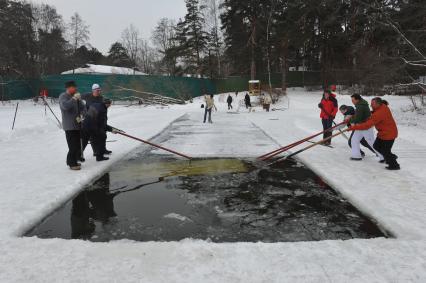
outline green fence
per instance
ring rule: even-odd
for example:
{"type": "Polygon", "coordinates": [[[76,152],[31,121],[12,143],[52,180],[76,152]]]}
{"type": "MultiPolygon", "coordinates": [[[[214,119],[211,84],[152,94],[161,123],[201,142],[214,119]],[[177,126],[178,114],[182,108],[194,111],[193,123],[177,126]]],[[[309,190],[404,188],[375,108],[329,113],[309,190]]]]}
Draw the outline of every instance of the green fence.
{"type": "MultiPolygon", "coordinates": [[[[300,87],[316,85],[322,85],[320,74],[319,72],[312,72],[290,71],[287,75],[287,87],[300,87]]],[[[246,91],[248,88],[248,82],[251,78],[247,76],[248,77],[231,77],[224,79],[218,79],[214,81],[215,83],[217,93],[222,93],[236,91],[246,91]]],[[[275,73],[271,75],[271,83],[273,88],[282,88],[282,74],[275,73]]],[[[261,81],[261,85],[269,85],[269,76],[266,74],[258,77],[261,81]]]]}
{"type": "MultiPolygon", "coordinates": [[[[220,93],[238,91],[244,91],[248,89],[248,85],[249,77],[233,77],[214,80],[183,77],[153,76],[102,75],[76,74],[74,75],[63,75],[47,76],[40,79],[30,80],[11,80],[0,81],[0,98],[6,100],[28,99],[38,95],[41,88],[47,88],[51,97],[58,97],[64,90],[64,85],[66,81],[75,80],[81,93],[90,92],[92,84],[97,83],[101,85],[104,91],[104,95],[111,98],[125,98],[129,96],[137,96],[137,92],[131,90],[143,91],[186,100],[195,97],[208,93],[220,93]]],[[[311,85],[321,85],[320,75],[316,72],[289,72],[287,79],[288,86],[293,87],[311,85]]],[[[271,77],[273,87],[281,88],[281,82],[282,78],[281,74],[273,74],[271,77]]],[[[268,78],[265,74],[259,77],[264,85],[268,85],[268,78]]]]}

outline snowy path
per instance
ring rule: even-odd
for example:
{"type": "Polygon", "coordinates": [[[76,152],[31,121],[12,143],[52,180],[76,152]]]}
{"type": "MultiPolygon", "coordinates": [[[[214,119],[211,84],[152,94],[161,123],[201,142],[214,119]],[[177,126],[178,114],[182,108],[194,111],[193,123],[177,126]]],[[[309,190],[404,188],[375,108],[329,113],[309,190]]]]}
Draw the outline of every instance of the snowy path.
{"type": "Polygon", "coordinates": [[[190,153],[194,157],[251,157],[255,158],[264,153],[275,149],[279,146],[255,125],[247,119],[246,115],[232,114],[224,112],[213,113],[213,124],[202,124],[202,113],[194,112],[190,112],[181,119],[174,123],[171,132],[172,137],[166,144],[167,147],[174,148],[179,151],[190,153]]]}
{"type": "MultiPolygon", "coordinates": [[[[0,200],[0,282],[253,282],[426,282],[426,241],[425,214],[426,200],[424,185],[426,181],[423,155],[426,151],[424,143],[417,143],[411,130],[406,126],[400,130],[411,138],[398,140],[396,152],[400,154],[403,172],[386,172],[369,156],[365,162],[357,164],[350,163],[347,147],[344,140],[335,139],[335,150],[322,147],[299,156],[303,161],[325,178],[339,191],[396,235],[398,239],[382,239],[265,244],[259,243],[216,244],[191,240],[175,243],[137,243],[129,241],[106,243],[94,243],[74,240],[22,238],[16,236],[74,194],[85,184],[99,176],[113,162],[97,165],[90,159],[81,173],[69,172],[64,165],[63,157],[65,148],[63,133],[57,130],[52,121],[36,113],[42,110],[26,107],[17,126],[17,132],[10,136],[8,132],[9,120],[0,124],[0,152],[3,161],[0,172],[1,188],[3,196],[0,200]]],[[[221,104],[219,113],[213,113],[214,125],[204,125],[200,123],[202,113],[197,105],[166,110],[117,108],[111,112],[111,123],[141,137],[152,137],[176,119],[186,113],[171,130],[173,137],[166,145],[194,156],[257,156],[275,148],[277,143],[284,144],[318,130],[317,96],[295,93],[292,97],[292,110],[283,112],[226,114],[221,104]]],[[[114,152],[113,161],[117,161],[140,144],[114,136],[119,142],[108,144],[114,152]]],[[[11,107],[0,110],[0,118],[10,116],[11,107]]]]}

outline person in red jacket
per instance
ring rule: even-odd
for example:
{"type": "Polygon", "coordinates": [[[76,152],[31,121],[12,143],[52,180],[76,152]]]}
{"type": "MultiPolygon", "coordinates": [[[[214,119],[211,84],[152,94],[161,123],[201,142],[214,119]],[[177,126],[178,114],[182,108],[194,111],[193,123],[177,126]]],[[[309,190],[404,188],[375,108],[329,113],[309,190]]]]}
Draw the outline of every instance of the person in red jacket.
{"type": "Polygon", "coordinates": [[[378,132],[376,140],[374,144],[374,149],[383,155],[384,159],[382,163],[386,162],[389,166],[385,169],[392,170],[400,170],[400,166],[397,161],[397,156],[392,153],[392,148],[396,139],[398,136],[398,129],[395,121],[386,101],[378,97],[371,100],[371,106],[373,110],[373,114],[366,122],[352,126],[349,130],[366,130],[371,128],[375,126],[378,132]]]}
{"type": "MultiPolygon", "coordinates": [[[[329,129],[333,127],[333,122],[338,111],[338,103],[335,95],[330,92],[329,90],[325,91],[322,99],[318,106],[321,110],[320,117],[322,120],[323,129],[325,130],[323,138],[326,139],[331,137],[332,135],[332,131],[326,131],[329,129]]],[[[331,139],[328,140],[323,143],[326,145],[330,145],[331,143],[331,139]]]]}

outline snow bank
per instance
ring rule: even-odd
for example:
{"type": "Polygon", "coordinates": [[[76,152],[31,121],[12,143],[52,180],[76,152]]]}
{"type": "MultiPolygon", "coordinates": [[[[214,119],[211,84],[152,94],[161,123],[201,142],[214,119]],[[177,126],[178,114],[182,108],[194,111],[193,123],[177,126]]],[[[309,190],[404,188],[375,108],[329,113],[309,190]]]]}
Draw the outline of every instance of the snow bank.
{"type": "MultiPolygon", "coordinates": [[[[423,118],[402,110],[409,102],[401,98],[388,97],[400,126],[401,136],[394,149],[399,156],[403,170],[399,172],[386,172],[370,154],[363,163],[349,162],[349,152],[345,139],[334,139],[335,149],[320,147],[300,155],[300,159],[326,179],[335,188],[365,212],[372,216],[383,226],[396,235],[397,239],[380,239],[266,244],[262,243],[245,243],[217,244],[189,239],[181,242],[167,243],[139,243],[128,241],[100,243],[54,239],[21,238],[17,236],[69,198],[136,147],[138,143],[119,136],[109,136],[118,142],[107,144],[113,153],[111,162],[98,164],[89,155],[82,172],[70,172],[65,165],[66,144],[63,132],[58,129],[48,112],[46,117],[42,106],[24,105],[18,117],[15,132],[10,132],[14,109],[13,105],[0,106],[0,152],[2,159],[0,170],[0,187],[3,194],[0,200],[0,282],[79,282],[83,281],[102,282],[284,282],[426,282],[426,232],[425,221],[426,193],[424,189],[426,150],[423,118]]],[[[181,128],[186,134],[168,142],[169,147],[199,156],[257,156],[276,148],[278,144],[287,144],[321,129],[317,107],[320,95],[297,90],[290,92],[291,110],[248,113],[242,107],[238,115],[228,112],[222,96],[217,96],[218,113],[213,113],[214,124],[203,124],[199,100],[188,106],[174,106],[169,109],[112,107],[110,117],[111,124],[137,136],[148,138],[157,134],[174,120],[188,112],[188,118],[181,128]]],[[[349,97],[339,97],[339,100],[349,103],[349,97]]],[[[179,215],[173,215],[173,219],[179,220],[179,215]]],[[[57,106],[53,110],[59,114],[57,106]]]]}
{"type": "Polygon", "coordinates": [[[138,71],[134,70],[130,68],[120,67],[101,65],[87,64],[83,67],[72,70],[66,71],[61,73],[62,75],[69,74],[105,74],[126,75],[146,75],[148,74],[138,71]]]}

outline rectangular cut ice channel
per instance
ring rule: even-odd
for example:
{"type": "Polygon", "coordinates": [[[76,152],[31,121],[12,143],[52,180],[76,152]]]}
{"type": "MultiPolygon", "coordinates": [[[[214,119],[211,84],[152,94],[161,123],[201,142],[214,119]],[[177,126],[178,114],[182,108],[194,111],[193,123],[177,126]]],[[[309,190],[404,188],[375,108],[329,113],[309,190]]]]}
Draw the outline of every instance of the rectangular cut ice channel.
{"type": "Polygon", "coordinates": [[[138,241],[179,241],[187,238],[207,240],[215,242],[280,242],[311,241],[362,238],[387,237],[385,233],[378,228],[375,223],[366,217],[302,164],[292,160],[288,160],[269,167],[251,160],[229,159],[213,159],[197,160],[190,162],[153,154],[145,154],[124,161],[118,164],[93,184],[88,186],[76,197],[25,235],[45,238],[83,239],[98,242],[126,239],[138,241]]]}

